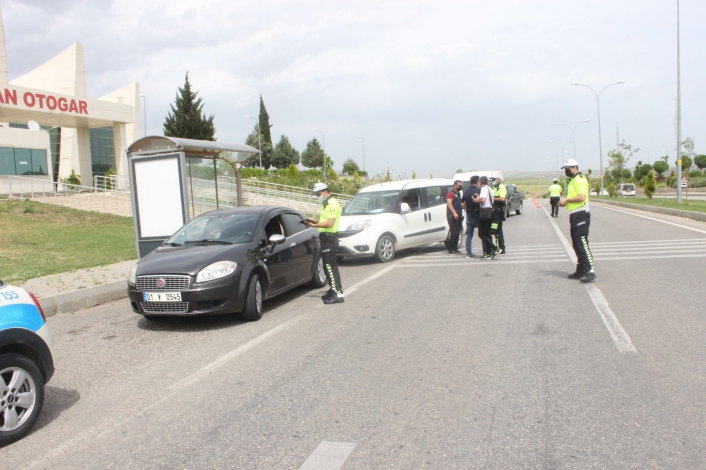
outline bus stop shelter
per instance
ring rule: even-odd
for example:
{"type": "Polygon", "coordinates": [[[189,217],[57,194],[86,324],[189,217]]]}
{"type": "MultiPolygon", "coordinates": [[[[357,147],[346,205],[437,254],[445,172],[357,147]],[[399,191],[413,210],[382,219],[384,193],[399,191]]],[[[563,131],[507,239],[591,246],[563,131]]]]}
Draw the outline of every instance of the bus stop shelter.
{"type": "Polygon", "coordinates": [[[227,207],[242,206],[240,169],[245,161],[259,153],[258,149],[242,144],[233,144],[160,136],[147,136],[136,141],[128,147],[127,154],[134,222],[138,255],[141,258],[160,245],[189,220],[204,212],[227,207]]]}

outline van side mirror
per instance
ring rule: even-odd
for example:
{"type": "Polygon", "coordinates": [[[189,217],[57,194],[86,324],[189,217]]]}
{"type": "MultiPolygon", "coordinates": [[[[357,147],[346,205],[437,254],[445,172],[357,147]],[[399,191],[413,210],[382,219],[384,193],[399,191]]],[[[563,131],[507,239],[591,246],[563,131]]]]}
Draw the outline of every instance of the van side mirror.
{"type": "Polygon", "coordinates": [[[405,202],[402,202],[400,206],[400,213],[404,214],[407,213],[411,212],[411,208],[409,204],[405,202]]]}
{"type": "Polygon", "coordinates": [[[274,250],[275,246],[284,243],[286,239],[287,238],[280,234],[273,234],[269,239],[270,244],[269,247],[269,251],[271,252],[274,250]]]}

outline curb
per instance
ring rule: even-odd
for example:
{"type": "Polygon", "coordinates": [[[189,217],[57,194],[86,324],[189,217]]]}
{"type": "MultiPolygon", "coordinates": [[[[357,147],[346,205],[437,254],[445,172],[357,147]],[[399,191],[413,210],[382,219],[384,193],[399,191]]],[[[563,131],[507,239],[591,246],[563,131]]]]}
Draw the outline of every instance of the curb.
{"type": "Polygon", "coordinates": [[[71,313],[80,310],[123,298],[127,297],[127,284],[126,279],[109,283],[40,298],[38,300],[46,317],[54,316],[58,314],[71,313]]]}
{"type": "Polygon", "coordinates": [[[591,204],[600,204],[613,205],[633,209],[656,213],[681,217],[690,219],[702,222],[706,222],[706,213],[695,212],[676,209],[656,207],[636,204],[626,203],[614,201],[601,200],[591,202],[591,204]]]}

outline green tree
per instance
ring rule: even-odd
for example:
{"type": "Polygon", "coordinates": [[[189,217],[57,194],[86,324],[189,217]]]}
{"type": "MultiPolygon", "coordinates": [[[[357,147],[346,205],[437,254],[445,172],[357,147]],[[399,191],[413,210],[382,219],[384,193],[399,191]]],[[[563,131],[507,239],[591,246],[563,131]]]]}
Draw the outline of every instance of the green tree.
{"type": "Polygon", "coordinates": [[[692,158],[687,155],[683,155],[681,156],[682,164],[682,171],[683,173],[687,173],[689,171],[693,164],[693,162],[692,158]]]}
{"type": "Polygon", "coordinates": [[[323,150],[319,142],[316,138],[312,138],[307,144],[305,149],[301,155],[301,161],[302,165],[308,168],[318,168],[323,167],[324,159],[324,155],[323,150]]]}
{"type": "Polygon", "coordinates": [[[327,170],[333,168],[334,166],[334,162],[330,156],[331,155],[326,155],[326,165],[325,167],[327,170]]]}
{"type": "Polygon", "coordinates": [[[289,165],[287,173],[287,177],[290,178],[297,178],[299,175],[299,170],[295,163],[293,163],[289,165]]]}
{"type": "Polygon", "coordinates": [[[650,169],[644,179],[644,187],[645,195],[651,200],[652,196],[656,189],[656,183],[654,170],[650,169]]]}
{"type": "Polygon", "coordinates": [[[662,174],[666,172],[669,168],[669,163],[662,160],[659,160],[655,162],[653,166],[653,170],[662,178],[662,174]]]}
{"type": "Polygon", "coordinates": [[[263,165],[266,170],[270,167],[264,163],[267,162],[272,162],[271,155],[273,151],[273,144],[271,134],[271,128],[272,126],[269,121],[269,116],[265,107],[262,95],[260,95],[259,127],[259,129],[262,136],[263,165]]]}
{"type": "Polygon", "coordinates": [[[611,198],[616,196],[617,195],[617,191],[616,187],[614,183],[611,183],[605,188],[611,198]]]}
{"type": "Polygon", "coordinates": [[[260,161],[262,161],[262,168],[267,169],[272,165],[270,160],[272,152],[271,144],[268,144],[261,134],[258,138],[258,125],[256,122],[251,133],[246,137],[245,144],[258,149],[261,150],[261,154],[249,159],[245,163],[246,167],[254,168],[260,166],[260,161]]]}
{"type": "Polygon", "coordinates": [[[700,154],[702,155],[696,155],[694,158],[694,163],[700,170],[704,170],[706,167],[706,155],[700,154]]]}
{"type": "Polygon", "coordinates": [[[335,181],[339,180],[338,175],[333,167],[328,167],[327,174],[327,178],[328,178],[335,181]]]}
{"type": "Polygon", "coordinates": [[[413,170],[411,177],[412,179],[416,179],[416,172],[413,170]]]}
{"type": "Polygon", "coordinates": [[[622,173],[622,178],[625,179],[630,179],[632,175],[632,174],[629,169],[624,169],[622,173]]]}
{"type": "Polygon", "coordinates": [[[384,178],[384,182],[388,182],[392,181],[392,179],[389,167],[388,167],[384,178]]]}
{"type": "Polygon", "coordinates": [[[355,181],[360,182],[362,182],[362,179],[358,171],[354,171],[353,173],[353,177],[355,181]]]}
{"type": "Polygon", "coordinates": [[[288,138],[284,135],[282,135],[279,141],[275,146],[271,155],[271,164],[276,168],[287,168],[293,164],[295,165],[299,163],[300,159],[300,154],[292,145],[288,138]]]}
{"type": "Polygon", "coordinates": [[[342,172],[345,174],[349,174],[351,175],[354,173],[359,171],[360,169],[357,163],[351,158],[350,158],[343,162],[342,172]]]}
{"type": "Polygon", "coordinates": [[[639,152],[639,148],[633,149],[631,145],[626,143],[624,139],[619,145],[618,149],[609,151],[608,156],[609,162],[608,167],[613,175],[616,179],[620,178],[624,173],[624,171],[628,162],[633,155],[639,152]]]}
{"type": "Polygon", "coordinates": [[[214,116],[206,117],[203,111],[204,104],[201,97],[197,98],[198,92],[192,91],[187,71],[184,86],[178,88],[174,104],[170,105],[171,109],[167,116],[163,125],[164,136],[187,138],[191,139],[215,141],[215,127],[213,122],[214,116]]]}

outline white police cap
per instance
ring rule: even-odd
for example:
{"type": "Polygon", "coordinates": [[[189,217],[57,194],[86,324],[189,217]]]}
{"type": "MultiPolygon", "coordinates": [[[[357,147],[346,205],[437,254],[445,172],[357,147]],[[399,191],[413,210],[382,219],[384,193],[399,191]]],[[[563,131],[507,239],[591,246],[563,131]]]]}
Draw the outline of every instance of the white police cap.
{"type": "Polygon", "coordinates": [[[328,189],[327,185],[325,183],[321,182],[317,182],[314,186],[312,190],[312,194],[315,195],[323,191],[328,189]]]}

